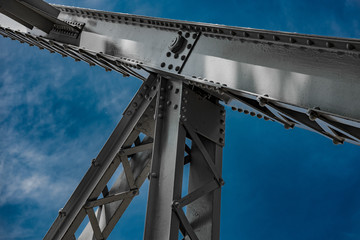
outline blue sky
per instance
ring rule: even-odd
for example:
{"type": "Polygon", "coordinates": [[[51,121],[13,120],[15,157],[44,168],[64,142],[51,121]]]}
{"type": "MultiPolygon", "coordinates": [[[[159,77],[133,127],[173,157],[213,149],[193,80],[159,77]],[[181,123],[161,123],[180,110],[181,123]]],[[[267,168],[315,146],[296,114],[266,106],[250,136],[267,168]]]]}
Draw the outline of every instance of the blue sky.
{"type": "MultiPolygon", "coordinates": [[[[8,39],[0,38],[0,206],[0,239],[23,240],[41,239],[90,165],[91,159],[95,157],[121,117],[122,112],[142,81],[132,78],[122,78],[120,74],[106,72],[98,67],[90,68],[86,63],[75,63],[72,59],[64,58],[8,39]]],[[[300,129],[286,130],[279,124],[268,122],[232,111],[227,107],[227,127],[223,175],[227,185],[223,186],[221,239],[259,240],[264,239],[276,240],[295,239],[342,239],[347,240],[360,239],[360,147],[348,144],[334,146],[331,141],[317,134],[300,129]]],[[[358,15],[360,8],[360,0],[312,1],[259,0],[199,1],[179,0],[167,1],[161,0],[154,2],[143,0],[126,1],[96,0],[54,0],[53,3],[168,18],[264,29],[344,37],[360,38],[360,27],[358,15]]],[[[148,182],[120,221],[109,239],[129,240],[142,238],[148,182]]]]}

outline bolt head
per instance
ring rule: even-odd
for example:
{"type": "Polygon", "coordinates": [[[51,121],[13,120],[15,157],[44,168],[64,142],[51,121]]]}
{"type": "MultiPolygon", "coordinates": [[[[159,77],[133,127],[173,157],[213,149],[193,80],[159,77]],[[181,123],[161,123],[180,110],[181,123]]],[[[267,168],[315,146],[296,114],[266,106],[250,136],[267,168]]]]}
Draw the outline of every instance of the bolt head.
{"type": "Polygon", "coordinates": [[[171,42],[169,46],[169,50],[173,53],[177,53],[182,49],[184,44],[186,41],[186,39],[181,35],[179,35],[175,37],[171,42]]]}

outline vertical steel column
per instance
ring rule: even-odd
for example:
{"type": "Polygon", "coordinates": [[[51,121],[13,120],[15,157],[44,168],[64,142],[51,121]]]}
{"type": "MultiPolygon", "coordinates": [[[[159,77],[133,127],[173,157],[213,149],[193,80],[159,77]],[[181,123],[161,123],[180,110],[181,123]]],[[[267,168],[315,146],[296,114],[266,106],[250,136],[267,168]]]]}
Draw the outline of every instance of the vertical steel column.
{"type": "Polygon", "coordinates": [[[198,240],[219,240],[220,224],[220,188],[224,183],[221,177],[222,155],[222,149],[224,142],[225,112],[223,106],[219,105],[216,99],[209,100],[207,94],[200,90],[194,91],[177,81],[162,79],[157,100],[156,122],[150,185],[144,240],[178,240],[180,230],[185,239],[198,240]],[[181,197],[183,172],[184,156],[186,136],[192,141],[192,147],[187,146],[188,159],[190,163],[189,192],[186,196],[181,197]],[[187,211],[185,215],[183,208],[187,206],[187,211]]]}
{"type": "MultiPolygon", "coordinates": [[[[190,153],[190,169],[188,191],[188,195],[182,198],[180,202],[183,206],[187,206],[186,213],[187,219],[198,239],[203,240],[220,240],[220,214],[221,192],[221,186],[225,184],[221,176],[222,170],[222,149],[224,145],[225,134],[225,111],[223,106],[219,104],[216,99],[208,99],[209,96],[194,91],[188,90],[185,98],[186,100],[183,105],[183,109],[187,111],[185,113],[186,118],[184,124],[187,133],[192,142],[190,153]]],[[[192,239],[188,234],[185,239],[192,239]]]]}
{"type": "Polygon", "coordinates": [[[151,179],[149,193],[144,239],[149,240],[173,240],[178,239],[178,235],[180,222],[175,212],[172,211],[172,205],[174,200],[181,198],[182,180],[184,160],[185,139],[186,135],[184,127],[180,124],[181,110],[181,104],[183,84],[182,82],[167,80],[163,78],[158,93],[155,131],[152,166],[150,175],[151,179]]]}

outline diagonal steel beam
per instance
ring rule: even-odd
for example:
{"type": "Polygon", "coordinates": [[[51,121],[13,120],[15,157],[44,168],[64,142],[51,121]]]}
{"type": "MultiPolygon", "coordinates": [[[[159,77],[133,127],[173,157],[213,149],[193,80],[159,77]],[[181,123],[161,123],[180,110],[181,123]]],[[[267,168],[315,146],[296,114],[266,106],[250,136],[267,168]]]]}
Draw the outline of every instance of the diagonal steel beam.
{"type": "Polygon", "coordinates": [[[120,163],[115,157],[123,147],[129,147],[124,144],[131,146],[138,136],[139,132],[134,129],[137,123],[149,106],[157,91],[157,75],[151,75],[147,81],[142,85],[126,110],[123,117],[102,149],[75,191],[63,209],[63,214],[59,215],[44,238],[45,240],[68,239],[73,235],[80,225],[86,214],[84,207],[87,202],[98,198],[113,174],[120,163]],[[144,97],[146,94],[147,98],[144,97]]]}

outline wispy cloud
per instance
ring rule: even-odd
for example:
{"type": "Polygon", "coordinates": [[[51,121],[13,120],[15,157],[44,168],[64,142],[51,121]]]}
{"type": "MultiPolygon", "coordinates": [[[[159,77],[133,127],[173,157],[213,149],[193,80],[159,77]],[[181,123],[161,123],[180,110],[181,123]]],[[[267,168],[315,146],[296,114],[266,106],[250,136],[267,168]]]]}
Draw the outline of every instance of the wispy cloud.
{"type": "Polygon", "coordinates": [[[0,210],[0,236],[6,236],[6,239],[37,239],[46,230],[39,230],[40,226],[46,229],[56,216],[57,210],[63,206],[89,166],[92,158],[94,158],[121,117],[121,113],[136,89],[136,84],[124,87],[119,81],[127,81],[131,84],[131,79],[124,80],[116,73],[105,73],[100,67],[90,68],[85,63],[75,63],[70,59],[64,59],[57,55],[52,55],[34,48],[26,47],[27,54],[21,60],[17,59],[25,46],[6,40],[2,45],[4,49],[0,55],[0,131],[0,195],[0,208],[5,209],[15,208],[22,212],[20,218],[0,210]],[[35,219],[40,214],[51,217],[45,222],[33,220],[31,225],[31,219],[35,219]],[[31,205],[30,209],[22,209],[31,205]]]}

